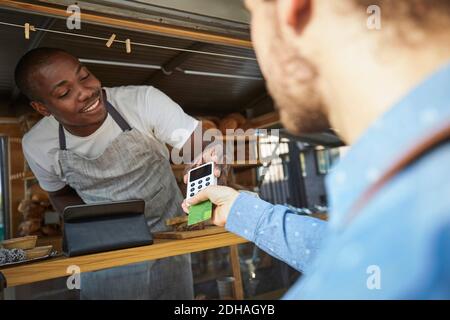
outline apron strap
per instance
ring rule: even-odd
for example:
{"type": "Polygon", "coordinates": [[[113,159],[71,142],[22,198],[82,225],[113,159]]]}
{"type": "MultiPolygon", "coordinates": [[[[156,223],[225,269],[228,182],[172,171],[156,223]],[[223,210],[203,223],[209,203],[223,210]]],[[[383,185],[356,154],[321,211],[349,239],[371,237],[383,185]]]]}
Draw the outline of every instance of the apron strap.
{"type": "Polygon", "coordinates": [[[59,142],[60,150],[66,150],[66,139],[63,126],[60,123],[59,126],[59,142]]]}
{"type": "Polygon", "coordinates": [[[395,161],[391,167],[386,170],[382,176],[375,183],[368,187],[352,206],[346,218],[346,224],[348,225],[368,204],[380,190],[398,174],[415,163],[428,153],[432,151],[446,143],[450,142],[450,123],[447,123],[437,131],[426,137],[395,161]]]}
{"type": "Polygon", "coordinates": [[[112,117],[122,130],[123,131],[130,131],[132,128],[119,112],[105,99],[106,103],[106,109],[107,111],[112,117]]]}
{"type": "MultiPolygon", "coordinates": [[[[130,131],[132,128],[119,112],[105,99],[106,103],[106,109],[113,119],[121,129],[123,131],[130,131]]],[[[67,149],[66,144],[66,139],[64,131],[62,124],[59,124],[59,145],[61,150],[65,150],[67,149]]]]}

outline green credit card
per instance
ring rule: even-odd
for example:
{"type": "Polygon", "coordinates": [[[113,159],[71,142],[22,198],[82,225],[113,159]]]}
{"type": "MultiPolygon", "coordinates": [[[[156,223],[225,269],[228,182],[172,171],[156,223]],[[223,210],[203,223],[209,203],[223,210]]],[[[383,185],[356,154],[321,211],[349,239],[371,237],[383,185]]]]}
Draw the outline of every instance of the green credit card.
{"type": "Polygon", "coordinates": [[[208,200],[203,202],[189,207],[188,224],[188,226],[196,224],[207,220],[211,218],[212,216],[212,205],[211,201],[208,200]]]}

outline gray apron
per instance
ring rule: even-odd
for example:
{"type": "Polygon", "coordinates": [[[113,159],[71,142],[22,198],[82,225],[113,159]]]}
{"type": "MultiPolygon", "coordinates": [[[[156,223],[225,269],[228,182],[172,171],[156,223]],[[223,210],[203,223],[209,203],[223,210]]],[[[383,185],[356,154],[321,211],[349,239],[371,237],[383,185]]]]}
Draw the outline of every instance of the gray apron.
{"type": "MultiPolygon", "coordinates": [[[[67,150],[63,125],[59,129],[59,144],[58,159],[60,167],[60,177],[77,192],[86,204],[107,201],[115,201],[137,199],[143,199],[146,203],[145,215],[151,232],[167,231],[165,224],[166,219],[183,214],[181,207],[182,195],[178,187],[169,162],[164,155],[161,143],[150,135],[146,135],[131,127],[108,101],[106,107],[109,114],[123,131],[105,150],[98,158],[88,158],[67,150]]],[[[81,274],[81,299],[193,299],[193,284],[190,255],[181,255],[173,257],[81,274]]]]}

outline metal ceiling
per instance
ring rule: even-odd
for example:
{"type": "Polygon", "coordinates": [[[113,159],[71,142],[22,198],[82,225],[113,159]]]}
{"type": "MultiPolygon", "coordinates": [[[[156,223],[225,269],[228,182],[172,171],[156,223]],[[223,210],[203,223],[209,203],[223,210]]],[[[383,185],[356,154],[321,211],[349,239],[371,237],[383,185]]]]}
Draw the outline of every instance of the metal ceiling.
{"type": "MultiPolygon", "coordinates": [[[[0,100],[5,102],[5,99],[9,99],[14,89],[14,83],[13,74],[15,65],[19,57],[25,52],[26,52],[29,46],[29,42],[22,41],[18,41],[19,37],[23,37],[23,30],[17,30],[9,28],[0,28],[0,100]]],[[[0,10],[0,21],[10,21],[14,22],[17,17],[6,12],[0,10]]],[[[30,16],[28,21],[32,24],[37,25],[43,21],[42,17],[30,16]]]]}
{"type": "MultiPolygon", "coordinates": [[[[243,0],[172,0],[92,0],[88,1],[78,0],[77,3],[84,11],[100,12],[108,15],[116,15],[129,18],[134,18],[144,21],[165,25],[183,27],[231,36],[250,40],[249,29],[250,16],[244,5],[243,0]]],[[[67,6],[73,4],[74,0],[40,0],[39,3],[44,3],[67,6]]]]}
{"type": "MultiPolygon", "coordinates": [[[[13,113],[20,109],[13,106],[7,111],[3,105],[21,101],[14,85],[13,73],[14,67],[22,55],[33,47],[55,47],[62,48],[81,58],[130,63],[163,66],[170,68],[172,72],[169,76],[160,70],[109,65],[87,64],[89,68],[102,82],[103,86],[136,85],[153,85],[164,92],[183,107],[186,112],[193,114],[221,115],[242,109],[265,91],[265,84],[263,80],[228,78],[200,75],[186,75],[176,69],[262,78],[257,61],[214,56],[148,47],[132,46],[132,54],[126,54],[124,44],[116,43],[108,49],[102,41],[44,32],[33,32],[30,40],[24,39],[23,29],[0,25],[0,42],[2,46],[0,53],[0,95],[1,107],[0,114],[13,113]]],[[[121,41],[129,38],[134,42],[146,43],[187,49],[192,48],[203,51],[255,58],[253,50],[249,49],[202,43],[170,37],[130,31],[84,23],[81,29],[73,32],[99,37],[107,38],[114,32],[121,41]]],[[[44,26],[48,29],[70,32],[66,27],[65,20],[0,9],[0,21],[23,25],[28,22],[36,27],[44,26]]]]}

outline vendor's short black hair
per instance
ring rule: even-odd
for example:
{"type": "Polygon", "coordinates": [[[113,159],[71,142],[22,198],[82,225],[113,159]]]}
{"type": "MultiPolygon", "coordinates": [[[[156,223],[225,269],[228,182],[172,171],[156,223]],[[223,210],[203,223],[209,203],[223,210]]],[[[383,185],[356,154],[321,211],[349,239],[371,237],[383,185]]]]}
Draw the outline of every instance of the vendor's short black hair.
{"type": "Polygon", "coordinates": [[[15,69],[15,82],[20,91],[25,95],[32,101],[40,100],[39,96],[36,91],[32,81],[31,80],[34,72],[42,66],[48,65],[51,61],[51,58],[59,54],[64,54],[71,55],[63,49],[56,48],[42,47],[28,51],[19,61],[15,69]]]}

